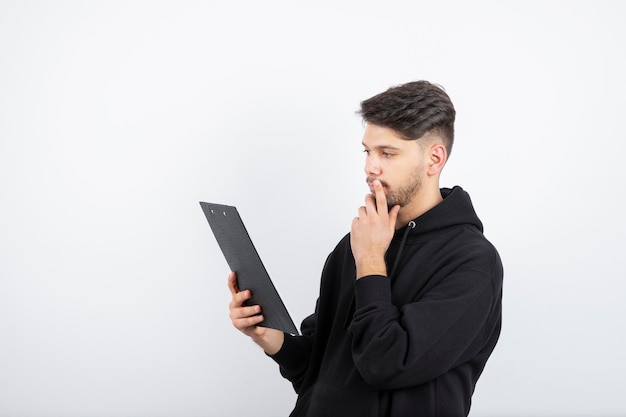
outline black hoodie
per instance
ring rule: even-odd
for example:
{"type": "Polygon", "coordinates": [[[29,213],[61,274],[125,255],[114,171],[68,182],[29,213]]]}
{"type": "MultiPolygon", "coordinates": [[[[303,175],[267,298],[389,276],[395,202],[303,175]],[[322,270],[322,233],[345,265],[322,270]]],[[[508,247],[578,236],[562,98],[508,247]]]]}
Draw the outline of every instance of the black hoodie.
{"type": "Polygon", "coordinates": [[[502,265],[497,251],[483,235],[482,224],[476,215],[468,194],[459,187],[441,190],[444,201],[396,232],[385,257],[391,276],[367,276],[357,280],[349,236],[345,236],[329,256],[322,272],[320,293],[314,313],[302,322],[302,336],[285,335],[283,347],[273,358],[279,364],[282,375],[291,381],[299,397],[291,415],[316,417],[337,416],[347,417],[388,416],[452,417],[468,415],[475,385],[499,337],[501,325],[502,265]]]}

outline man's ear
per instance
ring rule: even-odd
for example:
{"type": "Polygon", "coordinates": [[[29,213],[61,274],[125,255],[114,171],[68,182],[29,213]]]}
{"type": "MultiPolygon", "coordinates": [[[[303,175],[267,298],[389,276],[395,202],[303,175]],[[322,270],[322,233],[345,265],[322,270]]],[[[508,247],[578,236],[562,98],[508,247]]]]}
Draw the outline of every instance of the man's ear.
{"type": "Polygon", "coordinates": [[[427,169],[427,174],[430,176],[435,176],[439,174],[442,170],[447,160],[447,153],[446,149],[444,145],[440,143],[435,143],[430,146],[428,150],[427,169]]]}

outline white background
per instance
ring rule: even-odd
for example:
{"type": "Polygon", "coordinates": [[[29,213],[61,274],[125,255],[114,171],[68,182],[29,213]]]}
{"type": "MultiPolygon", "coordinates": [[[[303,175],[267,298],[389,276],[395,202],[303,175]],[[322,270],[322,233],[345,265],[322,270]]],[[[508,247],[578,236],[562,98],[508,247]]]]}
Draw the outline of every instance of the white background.
{"type": "Polygon", "coordinates": [[[407,1],[152,1],[0,1],[0,416],[286,416],[296,400],[289,383],[281,378],[274,363],[232,327],[227,316],[226,264],[198,204],[200,200],[237,205],[262,258],[297,323],[313,310],[322,263],[349,226],[366,192],[360,143],[363,127],[356,113],[360,101],[395,84],[422,78],[442,84],[458,109],[456,145],[442,178],[442,186],[460,185],[470,192],[489,239],[499,248],[505,267],[504,324],[501,339],[477,386],[471,416],[601,416],[626,415],[624,341],[626,323],[624,166],[626,94],[626,6],[620,1],[429,2],[407,1]]]}

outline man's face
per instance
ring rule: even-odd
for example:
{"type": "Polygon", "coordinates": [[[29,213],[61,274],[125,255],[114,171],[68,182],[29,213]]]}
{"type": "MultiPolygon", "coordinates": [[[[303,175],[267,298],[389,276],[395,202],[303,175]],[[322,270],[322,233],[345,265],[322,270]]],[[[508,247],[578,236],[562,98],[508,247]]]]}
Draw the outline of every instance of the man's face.
{"type": "Polygon", "coordinates": [[[383,186],[389,208],[396,205],[405,206],[416,199],[419,193],[424,173],[423,153],[416,140],[406,140],[401,138],[391,129],[374,125],[368,123],[363,138],[363,143],[366,160],[365,166],[366,180],[372,191],[372,182],[376,179],[380,180],[383,186]]]}

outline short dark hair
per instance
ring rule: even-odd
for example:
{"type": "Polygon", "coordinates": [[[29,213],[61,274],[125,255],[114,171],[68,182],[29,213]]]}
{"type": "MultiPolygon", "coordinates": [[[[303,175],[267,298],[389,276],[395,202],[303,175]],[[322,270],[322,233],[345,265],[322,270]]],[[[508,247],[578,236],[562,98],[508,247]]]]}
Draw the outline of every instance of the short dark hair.
{"type": "Polygon", "coordinates": [[[428,133],[436,134],[442,138],[448,154],[451,152],[454,139],[454,124],[456,112],[448,95],[441,86],[422,80],[394,86],[383,92],[361,102],[361,108],[357,113],[361,115],[365,122],[392,129],[406,140],[416,140],[428,133]]]}

